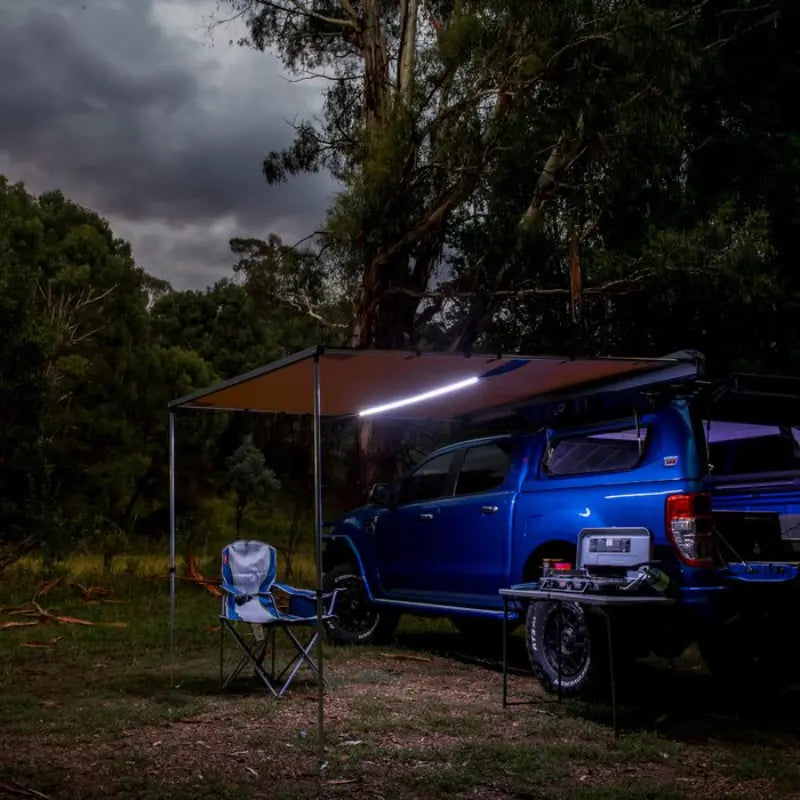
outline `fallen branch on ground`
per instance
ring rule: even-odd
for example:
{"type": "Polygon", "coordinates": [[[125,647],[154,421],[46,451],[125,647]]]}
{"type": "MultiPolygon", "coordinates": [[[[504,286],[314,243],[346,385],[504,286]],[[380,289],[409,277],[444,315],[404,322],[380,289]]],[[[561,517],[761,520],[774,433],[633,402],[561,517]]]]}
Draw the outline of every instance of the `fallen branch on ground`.
{"type": "Polygon", "coordinates": [[[0,791],[5,792],[11,795],[23,797],[28,797],[39,798],[39,800],[50,800],[50,796],[47,795],[36,790],[27,788],[15,782],[9,783],[0,783],[0,791]]]}
{"type": "Polygon", "coordinates": [[[379,657],[390,658],[400,660],[408,660],[419,661],[429,663],[433,662],[432,658],[409,654],[378,653],[379,657]]]}
{"type": "Polygon", "coordinates": [[[69,624],[96,627],[105,627],[122,628],[127,627],[127,622],[94,622],[80,618],[56,614],[44,608],[34,599],[29,603],[0,610],[4,612],[9,616],[13,615],[36,618],[31,621],[13,621],[0,623],[0,630],[18,627],[27,627],[42,624],[69,624]]]}
{"type": "Polygon", "coordinates": [[[41,642],[24,642],[20,643],[20,646],[36,649],[48,649],[55,646],[60,641],[65,638],[62,636],[58,636],[49,640],[41,642]]]}
{"type": "Polygon", "coordinates": [[[87,587],[73,581],[70,585],[80,596],[85,601],[91,601],[100,600],[106,602],[114,602],[105,599],[111,594],[112,590],[106,587],[97,587],[93,586],[87,587]]]}
{"type": "Polygon", "coordinates": [[[38,590],[34,595],[33,599],[34,601],[38,598],[44,596],[50,592],[54,587],[60,583],[61,579],[62,578],[58,578],[41,584],[38,590]]]}
{"type": "Polygon", "coordinates": [[[197,562],[197,557],[193,555],[189,555],[185,557],[185,564],[186,570],[191,580],[204,586],[210,594],[216,597],[221,597],[221,591],[217,586],[218,582],[206,578],[200,571],[197,562]]]}

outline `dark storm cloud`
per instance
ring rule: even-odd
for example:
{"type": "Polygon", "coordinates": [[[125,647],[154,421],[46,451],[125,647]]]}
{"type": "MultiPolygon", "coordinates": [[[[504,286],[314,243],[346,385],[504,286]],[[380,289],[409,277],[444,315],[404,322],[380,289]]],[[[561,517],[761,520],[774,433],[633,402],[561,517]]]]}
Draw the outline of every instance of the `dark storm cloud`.
{"type": "MultiPolygon", "coordinates": [[[[226,239],[236,235],[263,235],[272,230],[290,239],[314,229],[322,218],[332,187],[326,177],[311,177],[280,187],[268,187],[259,171],[265,152],[287,145],[293,132],[284,119],[307,116],[319,102],[319,87],[309,83],[293,84],[283,80],[275,58],[219,44],[213,48],[203,35],[204,15],[214,6],[195,0],[42,0],[0,1],[4,17],[0,34],[0,169],[12,180],[25,180],[34,191],[55,188],[109,218],[117,233],[130,239],[140,265],[180,285],[202,285],[222,275],[231,262],[226,239]]],[[[216,38],[227,43],[228,31],[216,38]]]]}

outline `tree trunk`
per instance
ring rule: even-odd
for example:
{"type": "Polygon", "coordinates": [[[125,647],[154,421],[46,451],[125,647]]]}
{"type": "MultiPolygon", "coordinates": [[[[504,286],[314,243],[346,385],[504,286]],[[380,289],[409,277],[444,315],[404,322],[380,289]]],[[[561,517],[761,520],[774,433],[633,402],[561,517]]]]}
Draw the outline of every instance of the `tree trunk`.
{"type": "MultiPolygon", "coordinates": [[[[415,344],[414,326],[419,299],[403,293],[388,294],[380,284],[371,289],[366,282],[354,330],[353,345],[360,348],[374,347],[407,350],[415,344]]],[[[371,486],[387,479],[388,461],[390,455],[397,450],[396,431],[387,427],[388,419],[359,419],[355,468],[351,473],[351,484],[355,487],[360,501],[364,501],[371,486]]],[[[407,266],[404,281],[409,281],[407,266]]]]}
{"type": "Polygon", "coordinates": [[[378,124],[382,121],[387,99],[388,75],[388,63],[385,38],[381,26],[379,0],[365,0],[361,33],[363,45],[364,69],[365,112],[367,125],[378,124]]]}
{"type": "Polygon", "coordinates": [[[562,177],[581,146],[584,135],[584,121],[582,112],[578,118],[574,131],[562,134],[550,153],[544,167],[538,177],[533,196],[529,205],[519,221],[518,226],[521,231],[531,233],[539,232],[544,220],[544,211],[556,190],[558,182],[562,177]]]}
{"type": "Polygon", "coordinates": [[[401,34],[398,61],[397,78],[401,101],[405,99],[413,84],[417,26],[418,0],[401,0],[401,34]]]}
{"type": "Polygon", "coordinates": [[[569,245],[569,264],[571,317],[573,324],[577,324],[580,318],[582,310],[582,277],[581,254],[580,243],[573,231],[570,236],[569,245]]]}
{"type": "Polygon", "coordinates": [[[129,523],[133,510],[141,495],[144,489],[147,478],[153,473],[152,467],[137,479],[132,494],[127,503],[120,517],[119,523],[119,527],[124,530],[128,530],[129,523]]]}
{"type": "MultiPolygon", "coordinates": [[[[422,292],[427,284],[429,269],[410,269],[410,248],[405,247],[387,258],[383,249],[364,253],[364,275],[350,343],[354,347],[363,348],[376,347],[392,349],[409,349],[416,343],[414,325],[419,299],[408,294],[388,292],[393,289],[410,287],[422,292]]],[[[361,32],[365,74],[365,115],[367,126],[379,126],[385,122],[385,112],[391,101],[386,41],[380,19],[379,0],[364,0],[361,32]]],[[[356,457],[351,482],[361,499],[365,500],[371,485],[385,479],[388,456],[396,449],[393,445],[394,432],[386,427],[386,420],[359,420],[356,457]]],[[[400,37],[396,65],[395,103],[408,102],[413,87],[415,63],[419,0],[400,0],[400,37]]]]}

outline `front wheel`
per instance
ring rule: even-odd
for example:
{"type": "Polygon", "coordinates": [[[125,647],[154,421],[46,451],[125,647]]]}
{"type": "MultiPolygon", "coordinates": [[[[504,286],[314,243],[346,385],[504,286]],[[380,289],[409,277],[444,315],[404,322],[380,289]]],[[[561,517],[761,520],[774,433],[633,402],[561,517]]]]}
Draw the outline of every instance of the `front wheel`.
{"type": "Polygon", "coordinates": [[[604,635],[603,625],[580,604],[575,602],[536,601],[530,604],[526,621],[526,640],[529,657],[534,673],[548,692],[559,692],[567,696],[590,696],[606,685],[608,681],[608,664],[607,639],[604,635]]]}
{"type": "Polygon", "coordinates": [[[335,618],[327,623],[326,632],[333,642],[341,644],[366,644],[391,638],[398,621],[398,616],[380,611],[369,600],[362,576],[351,564],[343,563],[326,572],[323,579],[323,587],[325,591],[339,590],[334,607],[335,618]]]}

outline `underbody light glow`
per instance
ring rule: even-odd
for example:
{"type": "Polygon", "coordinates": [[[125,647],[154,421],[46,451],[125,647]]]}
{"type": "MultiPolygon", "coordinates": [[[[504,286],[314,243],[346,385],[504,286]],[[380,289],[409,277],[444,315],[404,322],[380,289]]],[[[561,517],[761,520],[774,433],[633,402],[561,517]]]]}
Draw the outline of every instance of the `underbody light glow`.
{"type": "Polygon", "coordinates": [[[392,410],[408,405],[435,398],[473,385],[477,383],[479,379],[476,375],[469,378],[428,391],[423,393],[399,400],[365,409],[359,412],[359,416],[365,416],[377,414],[392,410]]]}

